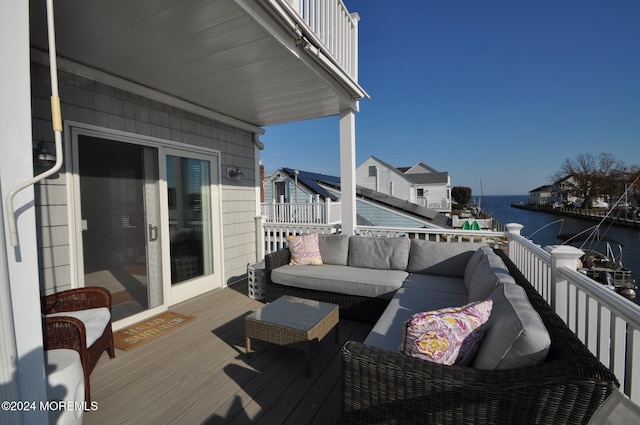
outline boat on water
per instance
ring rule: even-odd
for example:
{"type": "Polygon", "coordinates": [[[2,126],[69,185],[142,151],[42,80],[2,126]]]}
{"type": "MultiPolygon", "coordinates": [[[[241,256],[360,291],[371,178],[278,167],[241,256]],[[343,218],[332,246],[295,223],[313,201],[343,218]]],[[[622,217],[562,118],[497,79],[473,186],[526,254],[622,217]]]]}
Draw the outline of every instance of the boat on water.
{"type": "Polygon", "coordinates": [[[556,237],[564,244],[568,244],[576,247],[583,251],[584,255],[579,259],[578,270],[585,274],[592,279],[609,287],[621,295],[631,300],[636,298],[638,287],[631,275],[631,271],[625,267],[622,262],[623,244],[611,238],[600,236],[598,226],[594,226],[582,232],[576,233],[566,233],[560,234],[556,237]]]}

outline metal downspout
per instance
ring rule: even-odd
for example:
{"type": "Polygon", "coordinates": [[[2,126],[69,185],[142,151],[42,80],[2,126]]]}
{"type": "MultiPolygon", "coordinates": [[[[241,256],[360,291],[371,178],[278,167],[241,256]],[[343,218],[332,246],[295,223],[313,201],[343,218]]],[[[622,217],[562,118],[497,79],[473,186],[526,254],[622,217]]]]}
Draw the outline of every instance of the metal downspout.
{"type": "Polygon", "coordinates": [[[51,94],[52,124],[54,133],[56,152],[56,162],[52,168],[13,188],[7,196],[6,205],[6,211],[11,245],[14,247],[18,246],[18,238],[15,213],[14,212],[13,200],[16,194],[26,188],[58,172],[62,166],[63,161],[62,142],[62,123],[60,101],[58,90],[56,51],[54,21],[53,0],[47,0],[47,18],[51,83],[51,94]]]}

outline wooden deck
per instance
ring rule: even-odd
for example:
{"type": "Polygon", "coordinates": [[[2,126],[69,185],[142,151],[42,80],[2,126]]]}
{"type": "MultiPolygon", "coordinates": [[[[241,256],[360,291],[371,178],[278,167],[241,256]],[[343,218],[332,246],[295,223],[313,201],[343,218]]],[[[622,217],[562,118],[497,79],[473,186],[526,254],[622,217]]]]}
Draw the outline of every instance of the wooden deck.
{"type": "Polygon", "coordinates": [[[332,332],[315,346],[311,366],[311,377],[305,377],[305,356],[300,352],[258,341],[252,343],[253,353],[249,361],[245,354],[244,317],[263,304],[246,296],[246,282],[221,290],[217,290],[171,308],[175,311],[195,316],[197,320],[128,352],[116,350],[116,359],[109,359],[105,353],[91,376],[92,401],[97,403],[98,410],[85,412],[84,424],[241,424],[293,424],[338,424],[340,412],[340,349],[347,340],[363,340],[371,328],[369,324],[345,320],[340,321],[340,343],[336,345],[332,332]]]}

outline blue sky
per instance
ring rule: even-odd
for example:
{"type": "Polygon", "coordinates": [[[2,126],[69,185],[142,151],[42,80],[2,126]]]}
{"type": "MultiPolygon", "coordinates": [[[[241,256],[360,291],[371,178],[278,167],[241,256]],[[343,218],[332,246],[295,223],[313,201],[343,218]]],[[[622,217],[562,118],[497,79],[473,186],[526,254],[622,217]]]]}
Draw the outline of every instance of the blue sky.
{"type": "MultiPolygon", "coordinates": [[[[629,164],[640,164],[640,0],[562,0],[482,1],[474,0],[416,1],[344,0],[348,9],[360,15],[359,82],[372,98],[360,102],[360,111],[356,116],[356,166],[373,155],[397,167],[413,165],[421,161],[440,171],[448,171],[453,185],[471,187],[475,196],[484,195],[520,195],[548,182],[565,158],[573,158],[580,153],[609,153],[629,164]]],[[[269,127],[261,138],[266,146],[261,157],[268,173],[283,166],[339,176],[339,133],[337,116],[321,119],[269,127]]]]}

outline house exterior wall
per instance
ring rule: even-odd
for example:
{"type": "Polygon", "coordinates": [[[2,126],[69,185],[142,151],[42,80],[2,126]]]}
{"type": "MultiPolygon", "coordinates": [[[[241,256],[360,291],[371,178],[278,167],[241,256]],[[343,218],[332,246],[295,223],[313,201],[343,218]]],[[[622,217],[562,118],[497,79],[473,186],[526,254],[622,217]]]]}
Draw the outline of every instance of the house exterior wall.
{"type": "Polygon", "coordinates": [[[529,193],[529,204],[540,205],[544,205],[548,204],[553,200],[550,188],[540,191],[533,191],[529,193]]]}
{"type": "Polygon", "coordinates": [[[358,185],[404,200],[411,200],[411,185],[409,181],[396,171],[370,157],[357,167],[356,172],[356,180],[358,185]],[[377,176],[370,176],[369,171],[370,167],[377,167],[377,176]]]}
{"type": "MultiPolygon", "coordinates": [[[[276,183],[284,183],[286,192],[285,203],[292,203],[296,202],[296,197],[298,203],[308,203],[312,194],[306,190],[299,183],[296,191],[295,181],[288,176],[280,172],[276,171],[270,176],[266,180],[264,184],[264,202],[269,203],[273,202],[276,191],[275,187],[276,183]]],[[[276,203],[280,203],[280,199],[275,199],[276,203]]],[[[322,198],[320,202],[325,202],[322,198]]]]}
{"type": "Polygon", "coordinates": [[[448,185],[444,184],[436,184],[430,185],[424,184],[422,185],[417,185],[412,188],[412,194],[414,198],[411,201],[417,204],[441,210],[451,211],[450,191],[448,185]],[[423,189],[425,195],[421,197],[417,196],[418,190],[423,189]]]}
{"type": "MultiPolygon", "coordinates": [[[[228,283],[245,274],[247,264],[256,261],[255,221],[256,209],[255,171],[256,157],[253,133],[211,120],[163,103],[66,72],[59,71],[59,82],[63,120],[144,136],[213,149],[220,151],[224,273],[224,281],[228,283]],[[231,181],[225,178],[227,167],[240,167],[245,175],[241,181],[231,181]]],[[[39,251],[39,268],[41,291],[46,293],[67,289],[72,286],[72,263],[69,236],[69,200],[67,196],[67,176],[64,167],[60,172],[36,186],[36,217],[39,251]]],[[[32,122],[34,147],[41,141],[53,144],[53,133],[51,129],[49,100],[50,92],[48,68],[38,63],[32,63],[32,122]]]]}

